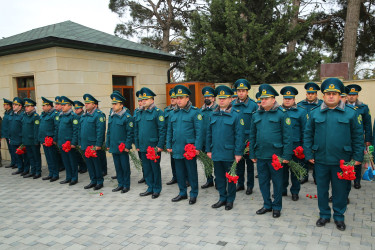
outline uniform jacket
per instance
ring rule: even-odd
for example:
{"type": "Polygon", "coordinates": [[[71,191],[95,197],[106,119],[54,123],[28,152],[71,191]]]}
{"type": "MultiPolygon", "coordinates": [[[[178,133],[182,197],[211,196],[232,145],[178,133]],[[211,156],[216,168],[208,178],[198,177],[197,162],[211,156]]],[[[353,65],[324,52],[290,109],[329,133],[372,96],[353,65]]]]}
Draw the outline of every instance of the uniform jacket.
{"type": "Polygon", "coordinates": [[[294,149],[299,146],[302,146],[303,137],[306,124],[308,117],[308,115],[306,109],[305,109],[300,106],[295,105],[288,109],[284,107],[283,107],[287,112],[287,113],[291,120],[292,130],[293,149],[294,149]]]}
{"type": "Polygon", "coordinates": [[[54,119],[58,121],[57,129],[55,131],[55,135],[58,146],[61,148],[63,144],[67,141],[71,141],[71,145],[75,145],[75,147],[78,143],[79,121],[79,117],[75,114],[73,110],[72,109],[65,113],[63,112],[59,112],[59,116],[54,117],[56,118],[54,119]]]}
{"type": "MultiPolygon", "coordinates": [[[[210,118],[213,112],[218,106],[214,101],[211,106],[212,107],[208,107],[206,106],[208,105],[204,104],[201,109],[201,113],[203,118],[202,133],[204,135],[202,144],[205,148],[206,144],[206,140],[207,130],[210,123],[210,118]]],[[[207,151],[206,148],[204,151],[208,152],[207,151]]]]}
{"type": "Polygon", "coordinates": [[[98,146],[102,148],[105,137],[105,119],[102,114],[100,110],[95,109],[90,112],[84,112],[79,118],[79,134],[78,143],[81,147],[83,151],[89,146],[98,146]]]}
{"type": "Polygon", "coordinates": [[[31,146],[32,145],[38,145],[39,143],[39,136],[38,138],[39,130],[40,118],[38,114],[37,114],[35,110],[32,111],[24,114],[22,122],[23,123],[22,128],[22,144],[25,145],[31,146]]]}
{"type": "MultiPolygon", "coordinates": [[[[371,115],[369,110],[368,105],[365,104],[357,100],[354,107],[361,116],[363,122],[362,122],[365,138],[365,142],[371,142],[372,140],[372,123],[371,125],[372,120],[371,119],[371,115]]],[[[349,104],[348,104],[349,106],[351,105],[349,104]]]]}
{"type": "Polygon", "coordinates": [[[16,113],[17,112],[12,112],[10,116],[9,127],[9,133],[10,145],[21,145],[22,143],[22,124],[23,117],[25,113],[23,110],[21,110],[16,113]]]}
{"type": "Polygon", "coordinates": [[[55,118],[58,114],[58,113],[53,107],[49,112],[45,112],[43,111],[40,116],[40,121],[38,138],[40,143],[44,143],[46,137],[48,136],[53,138],[55,142],[55,118]]]}
{"type": "Polygon", "coordinates": [[[9,134],[10,122],[11,116],[13,112],[11,109],[10,111],[9,111],[4,112],[4,114],[1,129],[1,138],[9,138],[9,134]]]}
{"type": "Polygon", "coordinates": [[[307,113],[310,114],[310,112],[312,109],[317,107],[321,105],[323,102],[322,100],[318,99],[315,101],[311,103],[309,102],[305,99],[305,100],[299,102],[297,105],[302,107],[306,109],[307,113]]]}

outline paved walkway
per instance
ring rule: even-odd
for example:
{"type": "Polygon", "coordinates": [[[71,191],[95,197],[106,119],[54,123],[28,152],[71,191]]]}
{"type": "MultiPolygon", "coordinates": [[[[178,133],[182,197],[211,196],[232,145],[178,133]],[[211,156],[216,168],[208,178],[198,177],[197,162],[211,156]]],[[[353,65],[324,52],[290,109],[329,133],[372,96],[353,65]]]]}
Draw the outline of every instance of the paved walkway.
{"type": "MultiPolygon", "coordinates": [[[[256,216],[255,211],[263,206],[257,180],[253,195],[248,196],[242,191],[237,194],[233,210],[225,212],[224,207],[212,210],[211,205],[218,200],[218,193],[213,187],[206,190],[200,189],[197,204],[190,206],[187,200],[172,204],[171,199],[178,194],[177,184],[171,186],[163,185],[161,196],[155,200],[150,197],[140,197],[139,193],[146,190],[146,185],[137,183],[141,175],[132,167],[131,190],[125,194],[110,192],[118,184],[110,178],[115,172],[111,157],[108,157],[109,165],[109,174],[105,178],[104,187],[101,191],[84,190],[83,186],[89,183],[88,173],[80,174],[78,184],[74,186],[62,185],[56,182],[28,179],[11,175],[12,169],[0,168],[0,249],[43,249],[51,247],[55,249],[119,249],[123,248],[134,249],[157,249],[161,248],[172,249],[182,248],[187,249],[298,249],[375,249],[375,220],[374,183],[364,182],[360,190],[352,189],[346,219],[347,229],[343,232],[337,230],[333,222],[329,223],[324,228],[316,228],[315,223],[318,218],[317,199],[306,198],[306,193],[316,195],[316,187],[312,182],[302,185],[299,201],[293,202],[290,195],[283,198],[283,208],[281,218],[273,219],[271,213],[256,216]]],[[[162,168],[163,184],[171,179],[169,155],[162,153],[162,168]]],[[[199,164],[199,185],[205,184],[203,168],[199,164]]],[[[61,173],[60,180],[64,179],[66,173],[61,173]]],[[[43,167],[43,177],[47,172],[46,167],[43,167]]]]}

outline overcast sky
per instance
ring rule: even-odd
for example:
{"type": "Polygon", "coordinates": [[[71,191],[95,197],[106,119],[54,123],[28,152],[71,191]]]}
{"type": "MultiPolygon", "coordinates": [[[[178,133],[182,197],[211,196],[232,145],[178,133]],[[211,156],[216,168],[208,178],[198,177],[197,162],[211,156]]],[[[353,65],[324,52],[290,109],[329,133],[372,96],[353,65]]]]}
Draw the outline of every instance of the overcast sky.
{"type": "Polygon", "coordinates": [[[36,28],[69,20],[97,30],[99,30],[113,35],[116,24],[120,22],[120,18],[108,8],[109,0],[0,0],[0,38],[7,37],[21,33],[36,28]]]}

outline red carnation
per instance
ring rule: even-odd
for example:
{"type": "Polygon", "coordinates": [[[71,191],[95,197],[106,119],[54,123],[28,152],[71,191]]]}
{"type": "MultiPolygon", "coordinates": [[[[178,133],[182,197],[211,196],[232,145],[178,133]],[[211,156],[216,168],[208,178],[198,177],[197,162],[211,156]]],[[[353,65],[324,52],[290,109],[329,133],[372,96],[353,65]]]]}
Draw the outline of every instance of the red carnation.
{"type": "Polygon", "coordinates": [[[275,154],[273,154],[272,158],[272,162],[271,164],[274,168],[276,171],[282,168],[283,168],[283,166],[280,162],[279,157],[275,154]]]}
{"type": "Polygon", "coordinates": [[[42,144],[47,147],[51,147],[53,144],[53,138],[48,136],[46,136],[45,139],[44,143],[42,144]]]}
{"type": "Polygon", "coordinates": [[[26,153],[26,147],[24,145],[20,145],[16,150],[16,154],[21,155],[26,153]]]}
{"type": "Polygon", "coordinates": [[[64,152],[69,152],[71,149],[71,142],[70,141],[66,141],[63,145],[62,143],[62,148],[64,152]]]}
{"type": "Polygon", "coordinates": [[[156,163],[159,158],[160,160],[160,156],[157,154],[157,150],[155,146],[155,148],[150,146],[148,146],[146,156],[147,159],[152,160],[156,163]]]}
{"type": "Polygon", "coordinates": [[[122,152],[125,150],[126,145],[123,143],[121,143],[118,147],[119,151],[122,152]]]}
{"type": "Polygon", "coordinates": [[[97,157],[97,153],[95,149],[94,150],[94,146],[88,146],[85,151],[85,156],[86,158],[95,157],[93,158],[97,157]]]}
{"type": "Polygon", "coordinates": [[[299,159],[304,159],[305,157],[304,152],[303,154],[304,150],[302,146],[298,146],[295,150],[293,150],[295,156],[299,159]]]}
{"type": "Polygon", "coordinates": [[[340,167],[342,171],[343,172],[338,172],[337,175],[339,179],[348,180],[355,180],[356,178],[356,172],[354,170],[354,164],[347,163],[347,165],[345,165],[345,161],[344,160],[340,160],[340,167]]]}
{"type": "Polygon", "coordinates": [[[185,152],[183,155],[187,160],[193,160],[196,155],[196,147],[192,144],[186,144],[184,148],[185,152]]]}

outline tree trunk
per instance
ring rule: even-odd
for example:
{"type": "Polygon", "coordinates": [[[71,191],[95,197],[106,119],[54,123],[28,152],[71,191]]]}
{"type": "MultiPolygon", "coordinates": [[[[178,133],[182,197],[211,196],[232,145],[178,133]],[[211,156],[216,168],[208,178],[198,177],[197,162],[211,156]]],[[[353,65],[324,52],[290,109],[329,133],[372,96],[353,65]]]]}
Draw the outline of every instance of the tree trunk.
{"type": "Polygon", "coordinates": [[[170,34],[170,30],[169,28],[167,29],[163,29],[163,34],[162,47],[162,51],[167,52],[169,52],[169,46],[170,40],[169,42],[170,34]]]}
{"type": "MultiPolygon", "coordinates": [[[[299,0],[293,0],[293,16],[292,16],[290,29],[293,30],[297,26],[298,22],[299,9],[300,7],[301,1],[299,0]]],[[[297,41],[298,40],[294,39],[290,41],[289,42],[287,46],[287,53],[291,53],[295,51],[296,43],[297,45],[297,41]]]]}
{"type": "Polygon", "coordinates": [[[343,45],[342,55],[341,62],[349,62],[349,73],[348,71],[349,80],[352,80],[353,78],[356,59],[355,52],[356,54],[357,32],[359,23],[359,19],[361,0],[348,0],[346,20],[343,45]]]}

